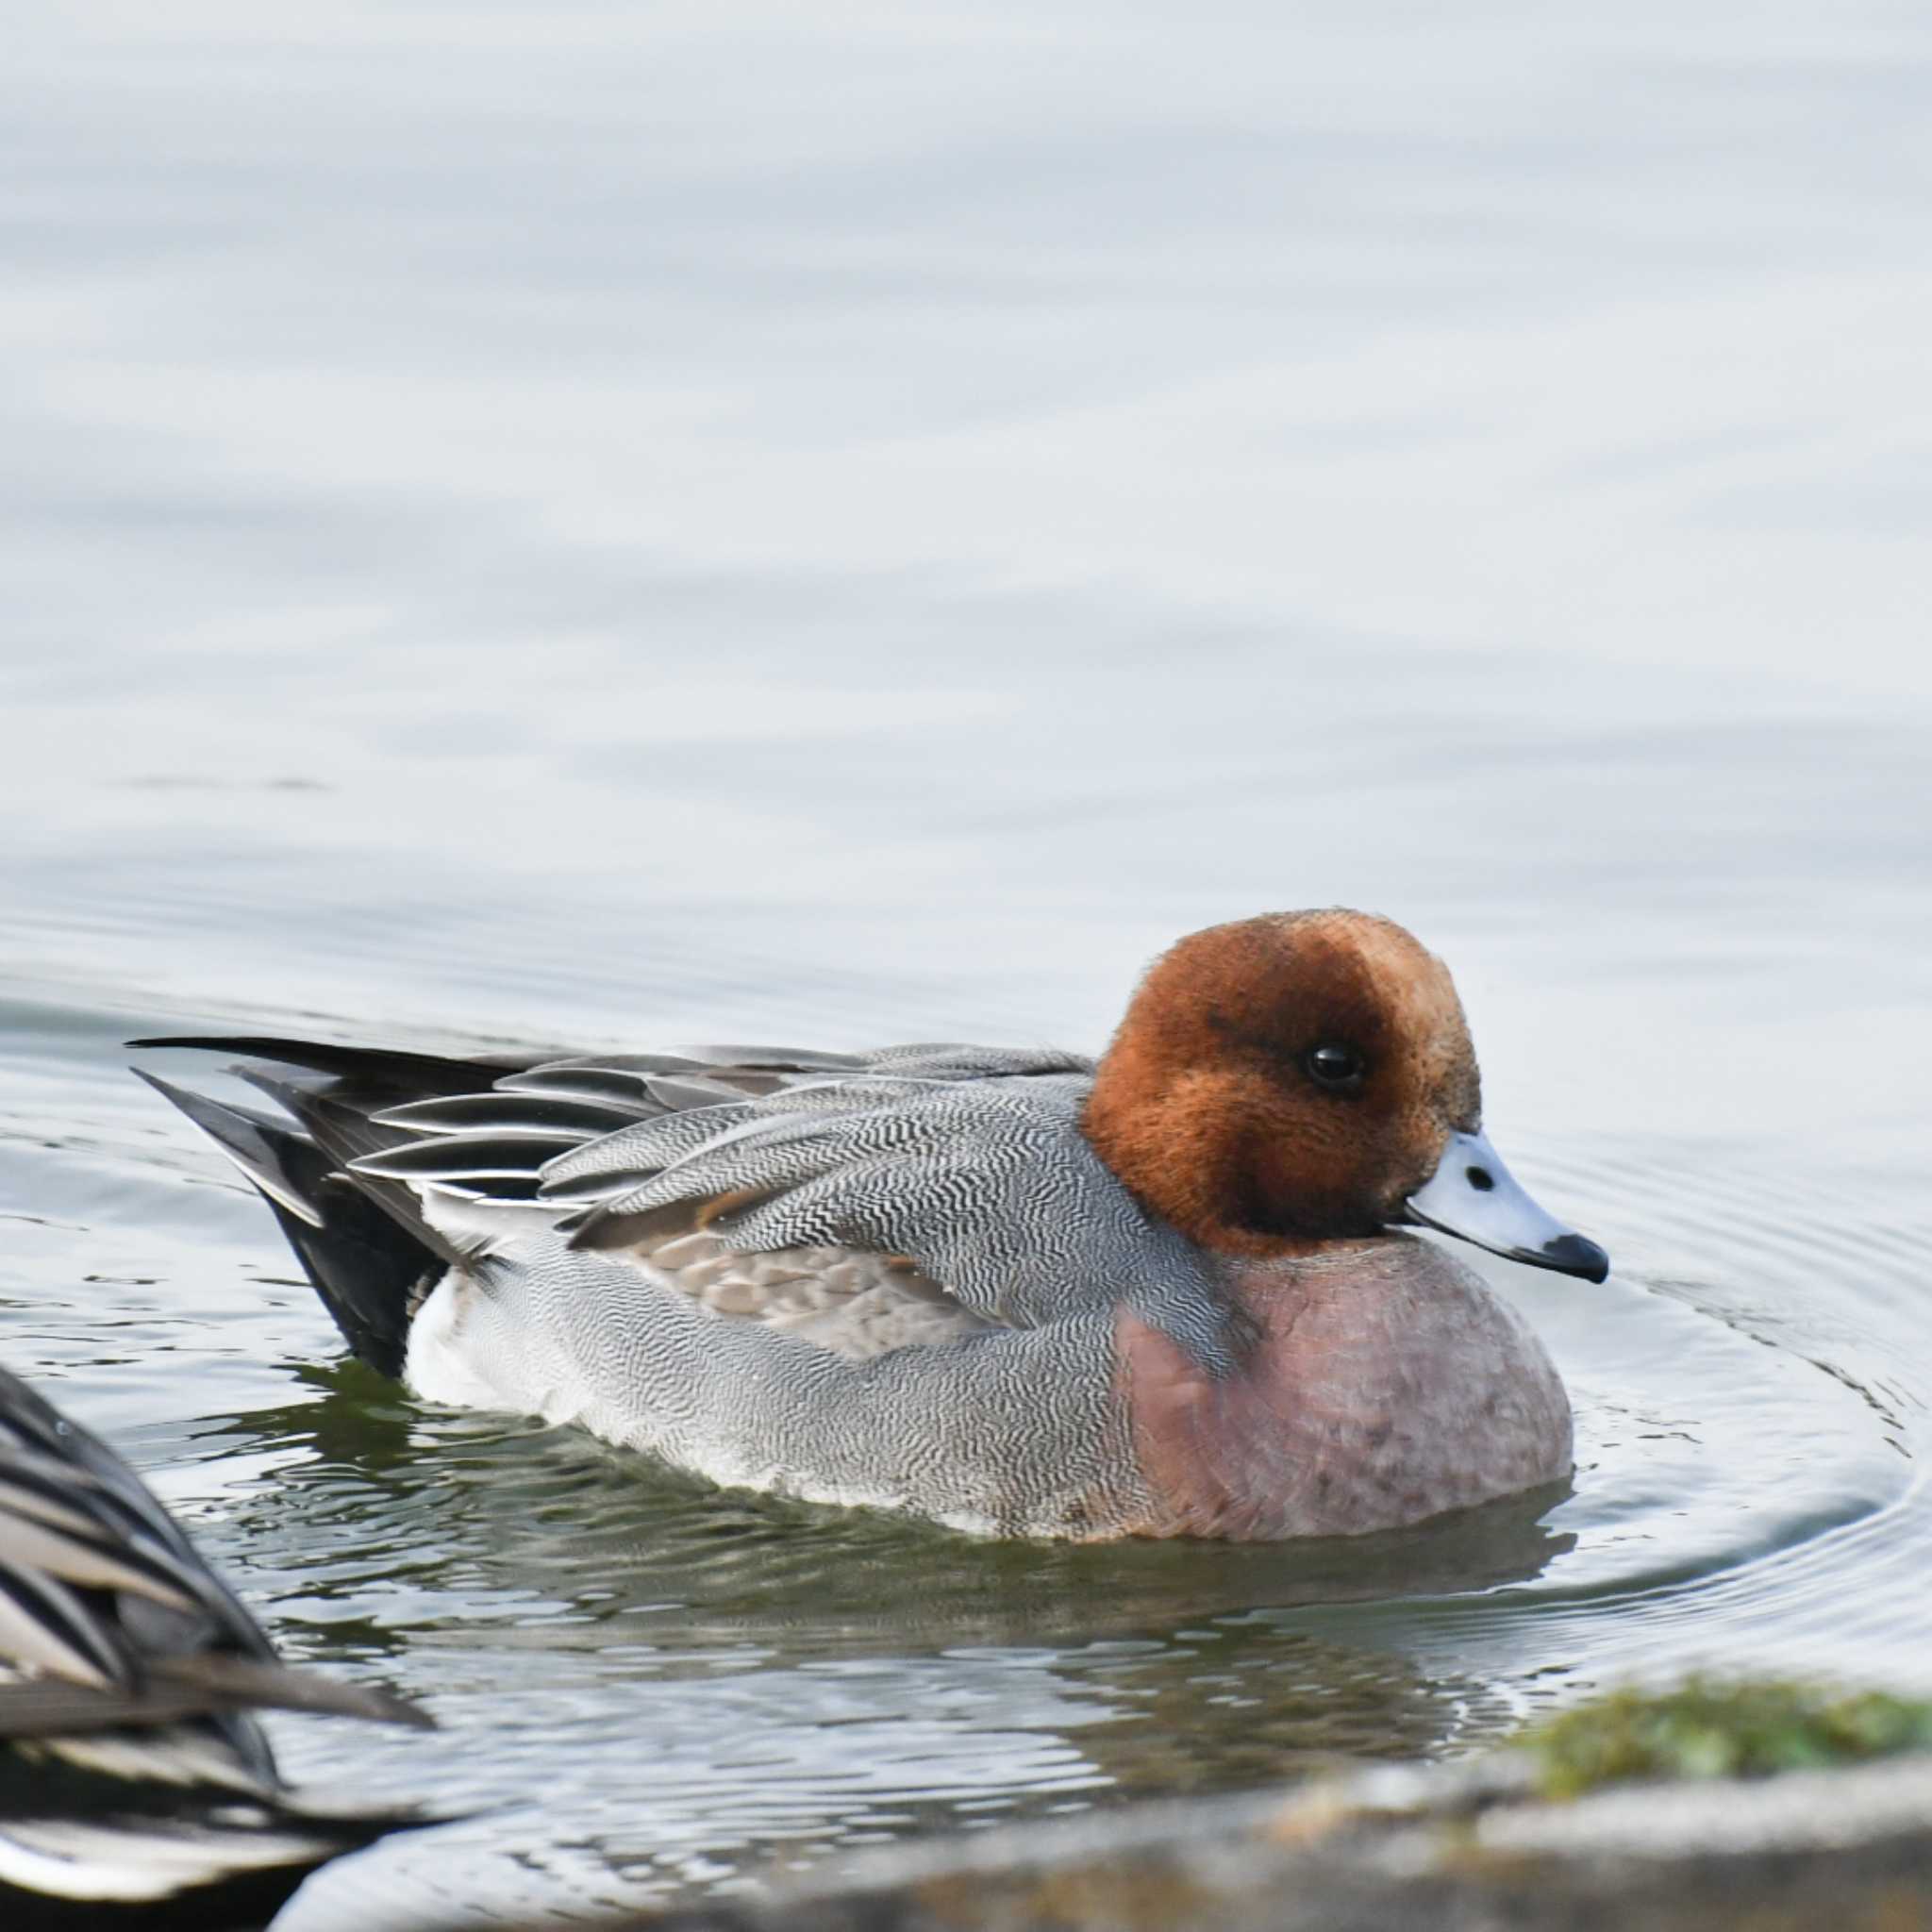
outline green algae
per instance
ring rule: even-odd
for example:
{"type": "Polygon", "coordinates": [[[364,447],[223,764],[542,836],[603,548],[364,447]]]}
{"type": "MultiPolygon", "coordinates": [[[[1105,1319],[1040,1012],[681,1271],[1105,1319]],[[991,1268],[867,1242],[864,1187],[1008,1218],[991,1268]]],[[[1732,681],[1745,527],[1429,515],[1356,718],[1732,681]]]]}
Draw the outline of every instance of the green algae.
{"type": "Polygon", "coordinates": [[[1789,1771],[1843,1766],[1912,1750],[1932,1749],[1932,1705],[1874,1690],[1847,1692],[1795,1681],[1692,1679],[1665,1693],[1622,1689],[1530,1726],[1513,1740],[1538,1762],[1540,1790],[1545,1797],[1567,1798],[1619,1782],[1768,1776],[1789,1771]]]}

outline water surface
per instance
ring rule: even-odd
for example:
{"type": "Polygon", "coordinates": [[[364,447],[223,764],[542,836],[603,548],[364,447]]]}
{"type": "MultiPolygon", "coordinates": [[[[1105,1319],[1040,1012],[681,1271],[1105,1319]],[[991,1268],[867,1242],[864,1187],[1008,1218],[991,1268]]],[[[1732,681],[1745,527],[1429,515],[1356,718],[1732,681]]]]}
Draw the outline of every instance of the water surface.
{"type": "Polygon", "coordinates": [[[1446,1753],[1590,1685],[1709,1661],[1932,1682],[1932,1508],[1925,1496],[1932,966],[1924,534],[1932,501],[1932,257],[1924,214],[1932,39],[1916,8],[1158,8],[347,7],[302,23],[215,1],[25,22],[1,78],[10,188],[0,224],[5,879],[0,982],[0,1354],[129,1451],[290,1650],[424,1696],[446,1726],[427,1738],[278,1723],[291,1772],[487,1814],[375,1852],[309,1889],[289,1921],[306,1931],[694,1893],[880,1838],[1279,1777],[1328,1757],[1446,1753]],[[1141,964],[1179,931],[1257,909],[1340,901],[1398,916],[1451,960],[1473,1017],[1496,1142],[1538,1194],[1615,1255],[1605,1288],[1490,1267],[1552,1344],[1579,1409],[1574,1488],[1392,1537],[1288,1549],[989,1547],[907,1524],[711,1493],[564,1431],[426,1409],[342,1357],[262,1208],[124,1068],[131,1034],[235,1027],[444,1045],[664,1045],[685,1039],[1103,1041],[1141,964]]]}

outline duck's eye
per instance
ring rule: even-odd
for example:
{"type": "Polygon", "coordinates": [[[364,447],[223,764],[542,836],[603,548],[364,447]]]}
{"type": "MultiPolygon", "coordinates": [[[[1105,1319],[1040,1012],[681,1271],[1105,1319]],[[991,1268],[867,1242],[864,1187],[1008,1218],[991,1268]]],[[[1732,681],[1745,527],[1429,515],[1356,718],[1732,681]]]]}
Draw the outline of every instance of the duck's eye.
{"type": "Polygon", "coordinates": [[[1310,1077],[1321,1087],[1336,1091],[1348,1091],[1360,1088],[1365,1071],[1363,1058],[1357,1050],[1343,1044],[1331,1042],[1319,1044],[1308,1050],[1305,1058],[1305,1067],[1310,1077]]]}

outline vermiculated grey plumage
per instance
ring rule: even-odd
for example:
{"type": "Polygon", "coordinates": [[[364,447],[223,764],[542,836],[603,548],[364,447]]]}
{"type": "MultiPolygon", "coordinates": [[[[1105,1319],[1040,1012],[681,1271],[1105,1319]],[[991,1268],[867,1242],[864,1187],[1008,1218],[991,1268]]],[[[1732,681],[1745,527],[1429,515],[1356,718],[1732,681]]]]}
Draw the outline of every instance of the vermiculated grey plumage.
{"type": "Polygon", "coordinates": [[[344,1048],[308,1057],[300,1083],[260,1074],[370,1193],[402,1190],[429,1240],[458,1254],[409,1334],[408,1376],[423,1391],[559,1415],[718,1478],[819,1498],[911,1507],[983,1531],[1064,1533],[1120,1509],[1124,1424],[1108,1392],[1113,1316],[1124,1303],[1212,1364],[1228,1364],[1239,1322],[1200,1256],[1140,1208],[1076,1130],[1093,1063],[1066,1052],[922,1044],[849,1056],[733,1047],[734,1058],[594,1056],[519,1066],[469,1093],[401,1055],[360,1070],[344,1048]],[[379,1092],[386,1104],[364,1111],[344,1091],[379,1092]],[[719,1254],[746,1257],[720,1280],[719,1254]]]}

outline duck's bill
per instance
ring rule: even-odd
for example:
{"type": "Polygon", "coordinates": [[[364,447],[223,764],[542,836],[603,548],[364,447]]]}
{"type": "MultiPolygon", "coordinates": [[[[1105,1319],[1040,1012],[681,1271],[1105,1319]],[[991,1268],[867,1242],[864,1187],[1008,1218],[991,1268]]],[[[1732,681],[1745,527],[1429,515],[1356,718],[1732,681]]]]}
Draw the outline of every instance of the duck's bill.
{"type": "Polygon", "coordinates": [[[1511,1259],[1599,1282],[1607,1278],[1611,1264],[1605,1249],[1549,1216],[1511,1175],[1483,1133],[1453,1133],[1434,1175],[1405,1203],[1410,1220],[1511,1259]]]}

